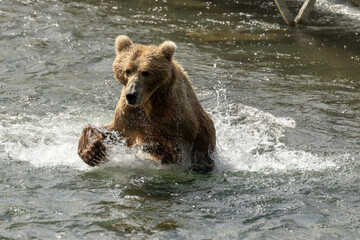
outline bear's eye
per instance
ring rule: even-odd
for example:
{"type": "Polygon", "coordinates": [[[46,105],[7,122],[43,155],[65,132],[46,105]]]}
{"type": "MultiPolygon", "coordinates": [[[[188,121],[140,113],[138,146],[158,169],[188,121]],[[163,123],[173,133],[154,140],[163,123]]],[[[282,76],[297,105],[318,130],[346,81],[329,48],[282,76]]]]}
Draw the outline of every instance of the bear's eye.
{"type": "Polygon", "coordinates": [[[126,75],[130,75],[131,74],[131,70],[127,69],[125,72],[126,75]]]}
{"type": "Polygon", "coordinates": [[[150,72],[146,71],[142,71],[141,74],[143,77],[148,77],[150,74],[150,72]]]}

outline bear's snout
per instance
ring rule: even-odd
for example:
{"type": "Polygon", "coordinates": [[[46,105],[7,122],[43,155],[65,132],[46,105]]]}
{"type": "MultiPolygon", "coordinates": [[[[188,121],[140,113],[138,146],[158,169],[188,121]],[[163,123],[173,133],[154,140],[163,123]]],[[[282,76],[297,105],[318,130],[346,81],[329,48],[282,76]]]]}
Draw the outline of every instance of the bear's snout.
{"type": "Polygon", "coordinates": [[[126,88],[126,95],[125,95],[127,102],[128,105],[136,106],[140,104],[142,104],[141,103],[143,96],[143,92],[142,85],[139,80],[138,78],[132,78],[128,84],[126,88]]]}
{"type": "Polygon", "coordinates": [[[126,94],[126,98],[128,102],[128,104],[132,105],[135,104],[137,99],[138,95],[135,91],[134,93],[128,93],[126,94]]]}

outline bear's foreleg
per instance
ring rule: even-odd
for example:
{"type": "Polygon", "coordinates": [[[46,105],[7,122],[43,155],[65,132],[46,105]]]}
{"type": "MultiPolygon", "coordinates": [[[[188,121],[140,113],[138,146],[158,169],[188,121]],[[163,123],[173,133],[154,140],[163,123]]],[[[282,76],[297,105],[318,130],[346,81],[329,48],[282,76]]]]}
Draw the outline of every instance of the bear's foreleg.
{"type": "Polygon", "coordinates": [[[195,141],[191,151],[191,154],[190,159],[191,163],[190,169],[195,172],[205,173],[209,172],[213,170],[215,166],[214,160],[211,158],[211,154],[208,145],[198,141],[195,141]]]}

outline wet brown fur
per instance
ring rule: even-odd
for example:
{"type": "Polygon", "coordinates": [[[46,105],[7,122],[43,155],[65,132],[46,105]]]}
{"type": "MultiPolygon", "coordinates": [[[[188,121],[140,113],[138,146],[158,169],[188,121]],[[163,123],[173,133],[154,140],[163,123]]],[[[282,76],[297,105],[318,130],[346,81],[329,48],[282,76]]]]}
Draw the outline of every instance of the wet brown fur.
{"type": "MultiPolygon", "coordinates": [[[[216,134],[212,120],[202,107],[194,92],[191,82],[182,68],[172,57],[176,47],[174,43],[166,41],[159,46],[135,44],[127,36],[119,36],[115,42],[116,55],[113,65],[114,77],[124,86],[120,98],[116,107],[113,121],[104,127],[108,130],[114,130],[127,139],[128,146],[135,144],[142,144],[145,151],[151,154],[155,160],[159,160],[163,163],[180,163],[182,150],[189,151],[190,158],[187,165],[191,169],[195,171],[207,172],[213,169],[214,163],[211,156],[215,149],[216,134]],[[129,105],[126,99],[126,93],[131,81],[140,81],[143,94],[141,103],[136,106],[129,105]],[[144,77],[142,72],[148,72],[149,76],[144,77]]],[[[100,137],[95,145],[101,145],[93,149],[103,149],[104,146],[100,144],[103,138],[100,137]]],[[[79,156],[85,147],[80,138],[79,147],[79,156]]],[[[92,154],[95,161],[102,162],[98,154],[92,154]]],[[[82,158],[89,165],[94,161],[82,158]]]]}

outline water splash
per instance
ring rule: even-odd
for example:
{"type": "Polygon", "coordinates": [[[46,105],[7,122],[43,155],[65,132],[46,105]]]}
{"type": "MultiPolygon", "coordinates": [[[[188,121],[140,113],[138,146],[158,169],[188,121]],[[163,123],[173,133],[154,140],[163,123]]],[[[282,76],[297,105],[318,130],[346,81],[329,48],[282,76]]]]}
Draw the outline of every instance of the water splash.
{"type": "MultiPolygon", "coordinates": [[[[296,125],[295,121],[289,117],[277,117],[269,113],[241,104],[230,104],[232,105],[219,104],[224,101],[218,101],[217,109],[213,112],[213,117],[217,131],[218,160],[217,162],[218,168],[222,171],[267,171],[290,170],[312,170],[316,171],[336,166],[334,159],[320,157],[311,153],[299,150],[292,149],[284,144],[285,130],[295,129],[296,125]]],[[[217,90],[218,99],[226,100],[226,90],[217,90]]]]}
{"type": "Polygon", "coordinates": [[[81,132],[81,127],[76,119],[69,114],[49,115],[42,117],[26,114],[21,114],[17,116],[8,116],[1,122],[0,141],[0,148],[4,148],[5,157],[14,160],[28,162],[37,167],[70,166],[82,170],[89,168],[78,160],[77,153],[77,138],[76,133],[81,132]]]}
{"type": "MultiPolygon", "coordinates": [[[[283,141],[286,129],[293,129],[296,125],[294,120],[288,117],[279,117],[242,104],[223,105],[219,104],[226,101],[226,90],[218,90],[218,98],[225,101],[218,101],[217,110],[212,113],[217,133],[217,169],[221,171],[262,171],[297,170],[320,170],[336,166],[334,159],[317,156],[311,153],[289,148],[283,141]]],[[[77,155],[77,143],[83,124],[79,124],[79,115],[70,112],[57,115],[49,115],[42,117],[23,114],[16,116],[2,116],[2,123],[0,127],[0,148],[4,150],[5,158],[28,162],[37,167],[44,167],[67,166],[84,171],[92,169],[82,162],[77,155]]],[[[143,153],[139,147],[128,148],[124,143],[115,144],[107,143],[110,162],[102,166],[120,166],[126,168],[150,168],[154,169],[167,168],[151,160],[143,153]]],[[[89,122],[98,126],[103,125],[101,118],[92,116],[88,119],[81,119],[84,123],[89,122]]]]}
{"type": "MultiPolygon", "coordinates": [[[[84,171],[88,171],[95,168],[90,167],[84,163],[77,154],[77,145],[83,127],[88,123],[97,126],[101,126],[105,125],[103,120],[99,115],[91,116],[87,118],[80,117],[79,111],[74,110],[67,113],[57,114],[49,114],[43,117],[26,114],[21,114],[17,116],[13,116],[6,114],[1,116],[0,127],[0,150],[2,150],[0,154],[0,159],[10,159],[14,161],[22,161],[27,162],[36,167],[56,167],[65,166],[84,171]]],[[[131,169],[134,168],[166,168],[150,159],[142,152],[140,147],[136,147],[128,148],[124,142],[115,143],[107,141],[105,143],[108,148],[107,152],[111,161],[101,166],[107,167],[118,166],[131,169]]]]}

